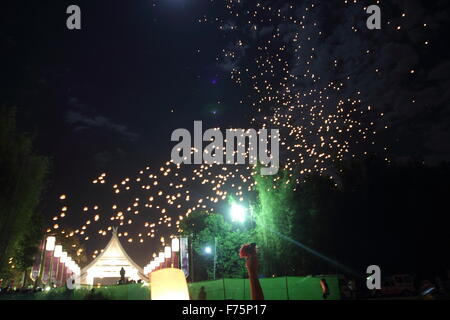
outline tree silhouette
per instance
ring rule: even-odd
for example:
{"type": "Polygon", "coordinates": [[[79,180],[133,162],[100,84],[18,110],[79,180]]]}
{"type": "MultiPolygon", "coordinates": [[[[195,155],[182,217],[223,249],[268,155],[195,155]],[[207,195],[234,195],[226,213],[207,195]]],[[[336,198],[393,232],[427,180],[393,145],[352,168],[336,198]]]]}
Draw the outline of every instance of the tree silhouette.
{"type": "MultiPolygon", "coordinates": [[[[36,155],[32,148],[32,139],[24,134],[16,131],[16,110],[12,108],[1,108],[0,113],[0,275],[8,271],[8,260],[14,257],[18,251],[20,269],[26,268],[30,266],[29,254],[33,253],[32,244],[41,232],[32,226],[31,219],[37,215],[36,211],[45,183],[48,167],[48,160],[44,157],[36,155]]],[[[33,246],[38,246],[38,240],[33,246]]]]}

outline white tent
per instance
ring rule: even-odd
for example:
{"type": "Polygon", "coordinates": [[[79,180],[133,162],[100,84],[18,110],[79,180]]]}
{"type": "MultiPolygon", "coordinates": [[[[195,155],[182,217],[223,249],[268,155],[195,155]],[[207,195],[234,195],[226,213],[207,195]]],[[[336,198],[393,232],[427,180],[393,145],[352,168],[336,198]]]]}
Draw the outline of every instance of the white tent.
{"type": "Polygon", "coordinates": [[[137,281],[140,279],[144,281],[148,280],[141,267],[136,264],[127,254],[121,244],[117,235],[117,228],[114,228],[111,239],[101,254],[94,259],[94,260],[81,270],[80,281],[81,284],[92,285],[98,284],[107,285],[115,284],[120,278],[120,271],[123,267],[125,271],[125,278],[137,281]]]}

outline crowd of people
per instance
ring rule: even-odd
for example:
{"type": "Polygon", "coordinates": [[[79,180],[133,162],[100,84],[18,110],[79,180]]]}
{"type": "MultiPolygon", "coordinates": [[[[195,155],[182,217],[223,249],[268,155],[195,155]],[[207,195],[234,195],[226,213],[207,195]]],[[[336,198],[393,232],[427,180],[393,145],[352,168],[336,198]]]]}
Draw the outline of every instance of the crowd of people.
{"type": "Polygon", "coordinates": [[[0,286],[0,295],[20,294],[24,294],[40,292],[44,290],[43,288],[39,287],[30,286],[24,287],[16,287],[13,285],[8,285],[4,287],[0,286]]]}
{"type": "MultiPolygon", "coordinates": [[[[240,257],[246,259],[246,267],[250,284],[251,300],[264,300],[264,294],[259,281],[258,272],[259,265],[255,243],[243,245],[239,252],[240,257]]],[[[449,291],[450,281],[445,281],[438,277],[435,284],[429,281],[422,281],[418,287],[410,290],[410,295],[420,295],[424,297],[433,297],[444,295],[449,291]]],[[[45,290],[44,288],[31,284],[25,287],[16,286],[13,280],[9,281],[6,285],[0,278],[0,295],[21,294],[27,294],[40,292],[45,290]]],[[[339,283],[342,299],[355,299],[358,291],[355,281],[351,279],[346,279],[346,282],[339,278],[339,283]]],[[[117,285],[142,283],[142,280],[133,280],[125,277],[125,270],[122,268],[120,272],[121,279],[117,281],[117,285]]],[[[330,288],[325,278],[321,278],[320,282],[320,287],[323,299],[326,300],[330,295],[330,288]]],[[[73,290],[75,281],[72,276],[67,279],[67,288],[69,292],[73,290]]],[[[206,300],[206,294],[205,287],[201,287],[198,300],[206,300]]],[[[376,296],[390,292],[386,289],[390,287],[384,284],[384,292],[382,289],[376,296]]],[[[97,298],[97,294],[93,288],[90,294],[92,299],[97,298]]],[[[405,287],[405,279],[409,277],[404,275],[402,279],[402,291],[405,287]]],[[[373,297],[375,295],[369,295],[365,298],[373,297]]],[[[50,287],[54,287],[52,284],[50,287]]]]}

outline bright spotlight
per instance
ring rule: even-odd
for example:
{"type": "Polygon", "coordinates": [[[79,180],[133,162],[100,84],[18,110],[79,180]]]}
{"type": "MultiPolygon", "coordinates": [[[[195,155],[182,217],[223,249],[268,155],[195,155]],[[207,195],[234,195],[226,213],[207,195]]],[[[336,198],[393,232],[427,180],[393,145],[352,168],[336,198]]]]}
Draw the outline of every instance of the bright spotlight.
{"type": "Polygon", "coordinates": [[[242,223],[245,221],[246,209],[242,206],[236,203],[232,203],[230,212],[232,221],[236,221],[242,223]]]}
{"type": "Polygon", "coordinates": [[[207,254],[211,254],[212,252],[212,248],[209,246],[208,246],[204,248],[204,252],[207,254]]]}

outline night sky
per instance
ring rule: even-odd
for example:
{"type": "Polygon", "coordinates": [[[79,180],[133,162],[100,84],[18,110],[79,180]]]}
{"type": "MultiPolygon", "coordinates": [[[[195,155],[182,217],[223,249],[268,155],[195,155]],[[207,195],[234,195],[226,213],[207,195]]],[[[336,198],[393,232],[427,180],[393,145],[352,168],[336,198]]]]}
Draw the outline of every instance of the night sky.
{"type": "MultiPolygon", "coordinates": [[[[143,266],[161,248],[160,239],[174,233],[175,221],[191,207],[171,208],[163,196],[189,192],[195,203],[221,179],[214,179],[223,169],[213,168],[199,177],[194,167],[180,169],[180,176],[173,177],[175,170],[167,171],[171,148],[170,134],[176,128],[193,129],[193,120],[202,120],[204,129],[219,126],[223,128],[282,128],[281,135],[286,143],[281,149],[281,166],[299,165],[303,171],[314,170],[327,174],[327,168],[332,161],[374,153],[389,161],[419,159],[431,164],[450,159],[450,62],[447,35],[450,18],[450,4],[446,1],[381,1],[382,30],[368,30],[365,25],[368,15],[362,9],[373,1],[262,1],[257,6],[257,1],[193,0],[130,1],[17,1],[1,11],[1,100],[3,105],[18,106],[19,127],[35,136],[36,151],[51,158],[50,181],[43,199],[42,210],[51,229],[57,223],[59,231],[86,228],[83,242],[90,256],[105,245],[111,233],[102,236],[97,232],[124,221],[122,242],[136,262],[143,266]],[[81,7],[82,30],[66,29],[66,8],[73,3],[81,7]],[[157,198],[159,190],[163,192],[158,207],[145,207],[149,197],[157,198]],[[198,176],[196,182],[208,177],[206,184],[191,185],[193,176],[198,176]],[[189,178],[183,188],[175,189],[182,176],[189,178]],[[122,211],[126,219],[109,220],[122,211]],[[106,173],[104,185],[97,179],[102,173],[106,173]],[[150,174],[159,174],[159,179],[148,178],[150,174]],[[286,148],[301,143],[300,147],[286,148]],[[322,122],[328,116],[331,122],[322,122]]],[[[242,182],[242,190],[248,190],[244,165],[243,170],[221,184],[231,195],[239,191],[232,181],[242,182]]],[[[220,201],[208,207],[221,210],[220,201]]]]}

